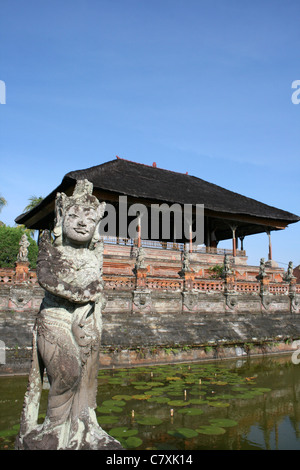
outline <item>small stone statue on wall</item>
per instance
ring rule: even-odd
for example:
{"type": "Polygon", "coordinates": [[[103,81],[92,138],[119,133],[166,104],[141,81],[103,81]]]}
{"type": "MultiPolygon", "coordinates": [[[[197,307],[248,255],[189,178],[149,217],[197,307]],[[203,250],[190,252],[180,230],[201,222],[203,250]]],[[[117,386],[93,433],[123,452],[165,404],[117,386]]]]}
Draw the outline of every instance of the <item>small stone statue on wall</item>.
{"type": "Polygon", "coordinates": [[[191,271],[190,262],[190,255],[189,248],[187,244],[185,244],[183,253],[182,258],[182,272],[189,272],[191,271]]]}
{"type": "Polygon", "coordinates": [[[19,243],[20,249],[19,247],[19,252],[17,256],[17,261],[20,262],[28,262],[28,247],[30,246],[30,242],[29,242],[27,237],[25,233],[24,233],[21,238],[20,242],[19,243]]]}
{"type": "Polygon", "coordinates": [[[102,327],[101,312],[103,297],[102,275],[103,245],[100,241],[99,224],[104,213],[105,203],[99,203],[98,199],[92,195],[93,185],[85,179],[77,182],[72,196],[68,197],[63,193],[57,193],[55,212],[54,242],[51,241],[49,232],[44,232],[40,241],[37,268],[38,281],[45,290],[45,296],[38,314],[33,333],[33,357],[27,392],[25,397],[19,436],[16,441],[16,449],[96,449],[122,449],[120,443],[107,434],[98,424],[95,412],[99,361],[99,351],[102,327]],[[37,422],[44,370],[46,370],[50,385],[46,417],[42,425],[37,422]]]}
{"type": "Polygon", "coordinates": [[[283,280],[287,282],[291,282],[290,281],[296,278],[295,277],[293,274],[293,263],[291,260],[288,265],[288,268],[284,276],[283,275],[283,280]]]}
{"type": "Polygon", "coordinates": [[[263,258],[261,258],[260,261],[259,274],[256,276],[257,280],[262,280],[267,276],[266,271],[265,259],[263,258]]]}

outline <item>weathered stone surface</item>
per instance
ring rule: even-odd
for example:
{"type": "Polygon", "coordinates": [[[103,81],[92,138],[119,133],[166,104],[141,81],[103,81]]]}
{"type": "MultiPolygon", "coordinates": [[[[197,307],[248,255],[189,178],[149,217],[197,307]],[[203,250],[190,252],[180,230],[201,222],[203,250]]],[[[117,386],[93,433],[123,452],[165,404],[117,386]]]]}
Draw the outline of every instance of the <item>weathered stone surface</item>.
{"type": "Polygon", "coordinates": [[[107,313],[103,316],[103,325],[102,346],[112,346],[116,344],[122,348],[135,348],[139,346],[149,347],[158,346],[186,345],[195,346],[206,345],[220,341],[239,344],[246,342],[258,342],[274,340],[279,337],[288,338],[300,338],[300,315],[291,315],[287,313],[281,313],[255,314],[251,313],[205,314],[186,312],[175,316],[171,313],[158,314],[153,313],[149,314],[138,313],[134,315],[122,315],[107,313]]]}
{"type": "Polygon", "coordinates": [[[68,198],[64,193],[58,194],[56,200],[56,225],[54,231],[55,239],[53,244],[49,235],[45,232],[40,242],[37,269],[39,283],[45,290],[45,296],[37,316],[33,334],[33,348],[32,363],[21,421],[20,432],[16,442],[16,449],[99,449],[108,448],[120,449],[121,445],[99,427],[95,413],[100,342],[102,330],[102,316],[101,312],[103,300],[102,269],[103,247],[99,240],[98,227],[104,211],[104,206],[92,194],[92,184],[85,180],[77,182],[72,198],[68,198]],[[46,418],[42,425],[37,424],[38,413],[44,369],[47,373],[50,385],[46,418]]]}

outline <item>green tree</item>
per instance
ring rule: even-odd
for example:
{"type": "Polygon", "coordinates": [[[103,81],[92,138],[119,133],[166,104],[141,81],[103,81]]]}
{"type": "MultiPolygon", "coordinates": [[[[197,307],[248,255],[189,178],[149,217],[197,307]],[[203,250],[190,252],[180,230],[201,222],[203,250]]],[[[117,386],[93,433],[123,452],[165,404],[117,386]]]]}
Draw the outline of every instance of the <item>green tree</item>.
{"type": "MultiPolygon", "coordinates": [[[[23,209],[25,213],[26,212],[27,212],[34,208],[37,205],[43,200],[43,198],[42,196],[36,197],[38,196],[30,196],[28,200],[29,202],[25,208],[23,209]]],[[[27,229],[24,225],[20,225],[27,235],[29,235],[32,237],[34,237],[35,230],[33,229],[27,229]]]]}
{"type": "Polygon", "coordinates": [[[43,198],[42,196],[36,197],[38,196],[30,196],[28,200],[30,201],[24,209],[25,213],[26,212],[32,209],[37,205],[43,200],[43,198]]]}
{"type": "MultiPolygon", "coordinates": [[[[0,226],[0,267],[14,267],[16,262],[20,247],[19,245],[22,235],[27,231],[21,226],[13,227],[2,225],[4,226],[0,226]]],[[[28,241],[30,242],[30,246],[28,248],[28,258],[30,265],[32,269],[36,268],[36,264],[38,252],[38,247],[36,241],[30,237],[28,237],[28,241]]]]}
{"type": "Polygon", "coordinates": [[[5,205],[7,205],[7,202],[4,197],[0,196],[0,213],[2,209],[5,205]]]}

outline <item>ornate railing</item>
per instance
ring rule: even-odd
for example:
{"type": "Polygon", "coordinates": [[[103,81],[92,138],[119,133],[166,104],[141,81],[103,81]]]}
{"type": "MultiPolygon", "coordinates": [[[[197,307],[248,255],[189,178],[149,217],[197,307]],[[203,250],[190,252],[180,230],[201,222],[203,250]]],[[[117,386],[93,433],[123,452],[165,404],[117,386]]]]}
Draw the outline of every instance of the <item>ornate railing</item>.
{"type": "Polygon", "coordinates": [[[181,291],[183,287],[183,282],[182,280],[166,279],[160,279],[148,278],[146,282],[146,288],[150,290],[155,290],[176,291],[181,291]]]}
{"type": "Polygon", "coordinates": [[[197,291],[222,291],[224,287],[224,281],[222,280],[195,280],[193,283],[193,289],[197,291]]]}
{"type": "Polygon", "coordinates": [[[14,279],[15,275],[15,270],[13,269],[8,268],[0,270],[0,284],[5,284],[12,283],[14,279]]]}
{"type": "Polygon", "coordinates": [[[274,294],[288,294],[289,290],[289,285],[285,283],[283,284],[279,283],[277,284],[269,284],[269,293],[274,294]]]}
{"type": "Polygon", "coordinates": [[[104,275],[103,278],[105,286],[106,289],[111,290],[134,290],[135,286],[135,279],[134,277],[110,276],[104,275]]]}
{"type": "Polygon", "coordinates": [[[260,291],[260,283],[258,282],[247,282],[239,281],[235,283],[234,284],[234,290],[237,292],[250,292],[259,293],[260,291]]]}
{"type": "MultiPolygon", "coordinates": [[[[147,240],[141,239],[141,245],[145,248],[151,248],[169,250],[180,251],[180,252],[184,251],[184,243],[171,242],[167,242],[154,240],[147,240]]],[[[192,245],[192,252],[206,254],[215,254],[225,256],[224,254],[233,255],[233,250],[229,249],[224,249],[212,247],[208,247],[195,245],[192,245]]],[[[126,238],[108,236],[104,236],[103,239],[105,244],[112,245],[131,246],[129,247],[137,246],[137,240],[126,238]]],[[[243,250],[236,250],[237,256],[246,256],[246,252],[243,250]]]]}

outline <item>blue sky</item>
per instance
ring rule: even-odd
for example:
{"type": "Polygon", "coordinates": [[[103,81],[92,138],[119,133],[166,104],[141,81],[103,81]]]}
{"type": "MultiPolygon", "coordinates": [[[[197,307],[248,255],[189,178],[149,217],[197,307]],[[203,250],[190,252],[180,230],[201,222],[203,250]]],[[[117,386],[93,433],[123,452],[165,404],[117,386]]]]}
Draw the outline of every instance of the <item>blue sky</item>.
{"type": "MultiPolygon", "coordinates": [[[[151,164],[155,161],[158,167],[191,174],[229,189],[299,215],[299,152],[300,105],[292,104],[292,81],[300,79],[299,57],[300,35],[300,4],[298,0],[209,0],[43,0],[2,0],[0,26],[0,79],[6,83],[6,105],[0,105],[0,152],[1,158],[0,193],[9,202],[1,212],[0,219],[11,226],[27,204],[30,195],[45,196],[57,186],[67,172],[92,166],[114,159],[116,155],[141,163],[151,164]]],[[[273,233],[273,257],[284,268],[291,259],[295,265],[300,264],[300,222],[281,232],[273,233]]],[[[246,237],[244,241],[250,264],[258,264],[260,257],[268,257],[268,235],[246,237]]],[[[221,247],[231,246],[226,241],[221,247]]]]}

